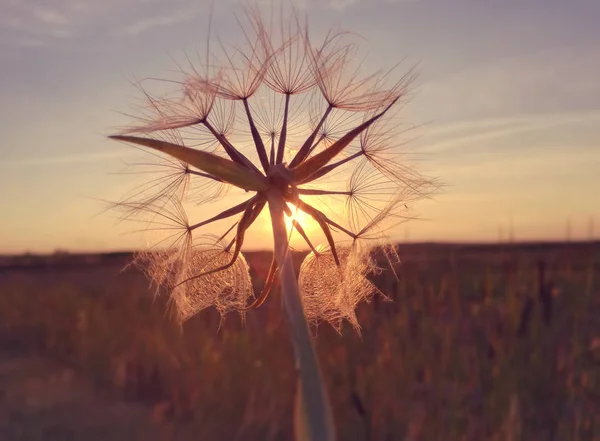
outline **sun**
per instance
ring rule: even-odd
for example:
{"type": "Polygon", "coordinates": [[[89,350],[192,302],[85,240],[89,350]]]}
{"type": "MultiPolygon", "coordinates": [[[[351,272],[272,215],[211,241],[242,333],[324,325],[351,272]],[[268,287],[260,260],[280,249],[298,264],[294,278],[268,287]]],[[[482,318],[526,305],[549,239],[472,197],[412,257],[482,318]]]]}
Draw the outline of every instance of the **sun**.
{"type": "Polygon", "coordinates": [[[288,232],[292,230],[294,221],[301,225],[304,230],[307,234],[315,229],[316,222],[307,214],[296,207],[292,204],[288,202],[288,206],[291,211],[291,216],[286,215],[285,220],[286,225],[288,232]]]}
{"type": "Polygon", "coordinates": [[[312,220],[309,215],[304,212],[300,210],[292,204],[290,203],[287,204],[291,211],[291,216],[286,215],[285,219],[286,225],[289,231],[293,226],[293,221],[298,222],[302,227],[306,229],[310,220],[312,220]]]}
{"type": "MultiPolygon", "coordinates": [[[[290,210],[291,216],[285,216],[285,223],[290,241],[290,245],[299,250],[302,249],[304,250],[308,249],[305,241],[295,228],[293,228],[293,221],[297,221],[311,241],[315,246],[326,240],[317,222],[308,214],[300,210],[292,204],[288,202],[288,206],[290,210]]],[[[265,234],[270,233],[271,229],[271,220],[269,214],[269,210],[265,209],[260,213],[260,223],[262,230],[265,234]]],[[[256,244],[261,248],[265,246],[267,240],[271,240],[266,237],[256,244]]]]}

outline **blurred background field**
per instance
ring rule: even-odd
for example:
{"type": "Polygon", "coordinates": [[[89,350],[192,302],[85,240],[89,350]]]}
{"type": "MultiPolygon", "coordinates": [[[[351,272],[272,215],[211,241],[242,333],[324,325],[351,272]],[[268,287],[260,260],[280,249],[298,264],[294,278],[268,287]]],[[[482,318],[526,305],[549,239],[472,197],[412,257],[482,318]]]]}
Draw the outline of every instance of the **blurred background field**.
{"type": "MultiPolygon", "coordinates": [[[[315,330],[318,351],[332,400],[340,440],[513,440],[600,440],[600,242],[577,243],[474,245],[408,244],[398,246],[403,263],[397,269],[398,281],[387,270],[375,279],[389,299],[379,297],[359,308],[360,335],[347,326],[338,333],[325,323],[315,330]]],[[[287,440],[292,438],[291,406],[294,387],[294,367],[288,335],[282,320],[279,295],[275,292],[264,306],[247,314],[243,322],[235,313],[222,320],[214,310],[204,311],[180,327],[170,316],[164,295],[155,298],[142,272],[127,265],[132,255],[125,253],[86,255],[56,253],[51,256],[5,256],[0,258],[0,440],[142,439],[149,440],[287,440]]],[[[247,253],[255,286],[260,290],[270,262],[270,253],[247,253]]]]}

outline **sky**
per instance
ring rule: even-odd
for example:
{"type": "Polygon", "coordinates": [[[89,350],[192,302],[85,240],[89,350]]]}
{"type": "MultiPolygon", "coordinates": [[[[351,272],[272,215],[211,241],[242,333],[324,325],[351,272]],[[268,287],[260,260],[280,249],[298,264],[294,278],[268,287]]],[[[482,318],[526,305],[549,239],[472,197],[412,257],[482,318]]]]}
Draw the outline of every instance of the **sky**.
{"type": "MultiPolygon", "coordinates": [[[[446,184],[436,195],[417,204],[418,219],[402,225],[392,232],[395,239],[413,241],[469,241],[583,239],[600,235],[600,76],[600,2],[593,0],[470,0],[304,0],[295,2],[317,34],[333,26],[359,33],[370,51],[369,62],[379,67],[402,59],[406,67],[416,65],[419,74],[404,117],[422,128],[409,146],[418,153],[420,170],[438,177],[446,184]]],[[[202,0],[0,0],[0,8],[0,206],[0,253],[133,249],[145,244],[136,226],[117,221],[118,215],[106,209],[102,200],[117,200],[137,177],[122,173],[126,164],[139,158],[139,151],[105,138],[130,120],[124,114],[138,95],[131,80],[146,77],[169,77],[176,68],[173,59],[205,46],[211,1],[202,0]]],[[[213,32],[231,41],[242,38],[233,14],[241,12],[239,1],[220,1],[214,5],[213,32]]],[[[259,232],[246,240],[249,248],[262,248],[266,242],[259,232]]]]}

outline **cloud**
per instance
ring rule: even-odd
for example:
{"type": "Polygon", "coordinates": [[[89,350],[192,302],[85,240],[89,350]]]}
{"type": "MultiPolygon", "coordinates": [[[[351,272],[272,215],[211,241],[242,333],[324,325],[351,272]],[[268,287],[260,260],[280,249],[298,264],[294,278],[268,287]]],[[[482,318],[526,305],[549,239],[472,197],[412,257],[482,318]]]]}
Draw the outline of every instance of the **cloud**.
{"type": "Polygon", "coordinates": [[[197,0],[105,0],[101,1],[81,0],[54,0],[51,7],[24,0],[6,0],[0,3],[0,37],[3,46],[12,45],[19,47],[26,46],[43,46],[70,39],[75,42],[84,41],[85,37],[95,38],[99,35],[110,36],[120,36],[137,35],[155,28],[172,26],[193,19],[204,3],[197,0]]]}
{"type": "Polygon", "coordinates": [[[475,143],[483,144],[494,139],[513,136],[533,132],[547,130],[559,126],[583,124],[600,124],[600,112],[596,111],[580,112],[553,114],[541,114],[525,115],[517,117],[499,118],[489,118],[480,120],[464,121],[432,127],[428,132],[426,137],[425,148],[429,151],[438,153],[451,151],[464,148],[465,145],[471,145],[475,143]]]}
{"type": "Polygon", "coordinates": [[[600,96],[600,85],[597,80],[600,75],[600,62],[596,54],[596,48],[583,45],[579,47],[554,47],[534,52],[519,53],[518,49],[510,56],[495,59],[475,58],[469,64],[453,73],[428,82],[419,87],[419,101],[422,105],[427,102],[435,102],[437,113],[449,118],[455,117],[458,106],[463,115],[486,116],[547,111],[552,112],[567,108],[597,108],[597,103],[600,96]]]}
{"type": "Polygon", "coordinates": [[[0,6],[0,30],[13,37],[10,41],[17,42],[19,45],[31,43],[30,39],[51,38],[63,39],[72,36],[72,18],[69,17],[66,10],[62,10],[60,7],[50,8],[37,5],[27,5],[23,3],[9,2],[0,6]]]}
{"type": "Polygon", "coordinates": [[[0,161],[0,168],[10,168],[22,166],[32,166],[41,165],[43,166],[55,164],[70,164],[95,163],[98,161],[120,159],[134,156],[138,151],[134,149],[119,149],[102,152],[75,154],[70,154],[58,156],[36,157],[30,157],[11,159],[0,161]]]}
{"type": "Polygon", "coordinates": [[[134,22],[124,27],[115,33],[118,35],[137,35],[152,29],[160,27],[166,27],[178,24],[193,19],[197,15],[196,11],[186,9],[182,10],[176,11],[169,15],[145,18],[134,22]]]}
{"type": "Polygon", "coordinates": [[[42,23],[49,25],[65,26],[70,24],[70,20],[62,13],[56,10],[39,7],[32,7],[31,14],[36,20],[42,23]]]}
{"type": "Polygon", "coordinates": [[[336,10],[341,11],[342,11],[354,4],[358,0],[330,0],[329,3],[330,7],[336,10]]]}

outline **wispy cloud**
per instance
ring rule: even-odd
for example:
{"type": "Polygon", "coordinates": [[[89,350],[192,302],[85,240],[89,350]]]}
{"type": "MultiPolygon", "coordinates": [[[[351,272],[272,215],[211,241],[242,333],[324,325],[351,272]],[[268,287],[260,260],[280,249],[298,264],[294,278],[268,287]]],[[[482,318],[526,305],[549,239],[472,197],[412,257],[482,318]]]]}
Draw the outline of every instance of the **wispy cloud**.
{"type": "MultiPolygon", "coordinates": [[[[36,2],[28,0],[5,0],[0,3],[0,45],[5,46],[28,47],[58,44],[67,40],[75,44],[85,44],[87,37],[97,39],[99,35],[118,37],[136,36],[158,28],[164,28],[181,24],[196,19],[201,10],[208,10],[212,0],[54,0],[50,2],[36,2]]],[[[354,6],[367,3],[362,0],[288,0],[295,8],[304,10],[338,12],[350,9],[354,6]]],[[[216,5],[220,10],[234,7],[238,0],[222,1],[216,5]]],[[[273,8],[273,0],[257,0],[258,4],[266,8],[273,8]]],[[[419,0],[398,0],[402,2],[410,2],[419,0]]],[[[378,0],[384,2],[390,0],[378,0]]]]}
{"type": "Polygon", "coordinates": [[[0,168],[10,168],[22,166],[43,166],[57,164],[71,164],[94,163],[98,161],[120,159],[134,156],[138,151],[134,149],[119,149],[102,152],[75,154],[71,154],[56,156],[48,156],[30,157],[11,159],[0,161],[0,168]]]}
{"type": "Polygon", "coordinates": [[[578,124],[595,124],[600,125],[600,112],[595,110],[590,112],[579,112],[556,114],[539,114],[505,118],[490,118],[479,120],[465,121],[433,127],[428,133],[423,143],[426,150],[432,152],[441,153],[459,149],[464,149],[466,145],[478,143],[485,148],[484,142],[499,138],[512,136],[549,129],[554,127],[578,124]]]}
{"type": "Polygon", "coordinates": [[[340,11],[344,10],[350,6],[357,2],[357,0],[330,0],[329,3],[330,7],[336,10],[340,11]]]}
{"type": "Polygon", "coordinates": [[[600,94],[600,83],[596,80],[600,75],[600,61],[595,47],[581,45],[577,48],[567,47],[555,47],[531,53],[516,53],[509,56],[492,59],[483,58],[449,74],[426,83],[419,87],[419,99],[421,103],[429,101],[439,103],[438,114],[456,115],[456,103],[460,103],[460,108],[463,114],[488,116],[529,112],[538,112],[542,110],[551,112],[566,108],[596,108],[600,94]]]}
{"type": "Polygon", "coordinates": [[[67,39],[81,39],[86,36],[95,37],[102,35],[124,36],[137,35],[155,28],[173,26],[196,17],[203,3],[196,0],[105,0],[101,1],[81,0],[54,0],[51,6],[27,1],[7,0],[5,3],[0,2],[0,33],[3,45],[28,46],[40,46],[52,44],[67,39]]]}
{"type": "Polygon", "coordinates": [[[57,10],[47,8],[38,6],[34,6],[31,10],[31,15],[38,21],[47,25],[66,26],[70,24],[70,19],[62,13],[57,10]]]}
{"type": "Polygon", "coordinates": [[[51,8],[34,4],[28,4],[9,1],[7,3],[0,5],[0,31],[8,32],[9,36],[13,35],[12,41],[21,42],[28,42],[27,37],[44,38],[69,38],[72,34],[73,23],[66,10],[63,10],[60,6],[51,8]]]}
{"type": "Polygon", "coordinates": [[[177,10],[168,15],[164,15],[152,17],[143,18],[125,26],[114,33],[118,35],[131,35],[131,36],[140,34],[155,28],[172,26],[178,24],[194,19],[197,14],[197,10],[189,9],[184,9],[180,10],[177,10]]]}

